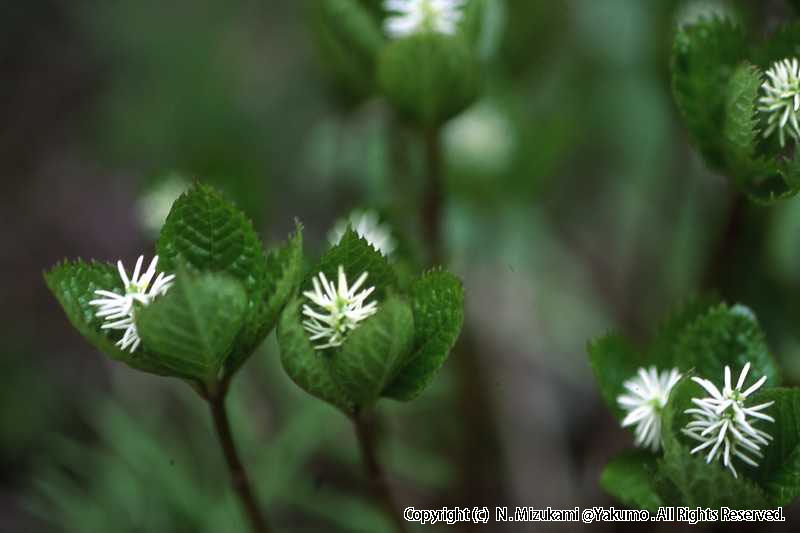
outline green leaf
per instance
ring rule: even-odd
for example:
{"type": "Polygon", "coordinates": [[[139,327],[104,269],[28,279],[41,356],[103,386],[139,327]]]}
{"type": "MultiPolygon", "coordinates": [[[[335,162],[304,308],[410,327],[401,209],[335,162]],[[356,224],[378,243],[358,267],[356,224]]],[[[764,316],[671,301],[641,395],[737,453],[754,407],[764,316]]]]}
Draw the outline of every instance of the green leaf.
{"type": "Polygon", "coordinates": [[[761,81],[758,69],[748,62],[744,62],[736,68],[729,81],[725,109],[725,121],[723,131],[728,150],[729,165],[734,168],[739,165],[750,165],[755,153],[757,139],[759,132],[755,105],[761,81]]]}
{"type": "Polygon", "coordinates": [[[700,375],[715,382],[722,380],[724,367],[729,364],[733,373],[739,372],[748,361],[752,364],[751,375],[759,377],[763,375],[767,376],[767,386],[774,386],[779,383],[778,368],[769,352],[763,333],[752,311],[741,305],[730,307],[722,304],[709,310],[686,328],[676,341],[675,352],[675,363],[682,372],[693,368],[700,375]]]}
{"type": "Polygon", "coordinates": [[[741,473],[737,479],[718,461],[707,464],[702,454],[690,455],[690,440],[679,432],[689,422],[689,416],[683,412],[691,405],[691,397],[701,397],[702,389],[695,383],[690,380],[690,376],[685,376],[671,392],[669,401],[662,414],[662,433],[664,449],[664,455],[658,462],[658,473],[660,478],[657,483],[662,497],[666,505],[674,505],[717,508],[724,506],[737,509],[760,509],[773,507],[765,491],[741,473]]]}
{"type": "Polygon", "coordinates": [[[173,375],[175,374],[142,346],[134,353],[121,350],[115,344],[121,337],[120,330],[100,329],[104,319],[96,317],[97,308],[87,303],[97,297],[93,291],[100,289],[113,291],[123,295],[124,289],[115,266],[94,261],[88,262],[79,260],[62,262],[43,275],[48,287],[58,300],[65,312],[70,323],[93,345],[111,358],[125,363],[132,367],[143,371],[160,375],[173,375]]]}
{"type": "Polygon", "coordinates": [[[669,447],[658,463],[659,473],[671,482],[678,500],[665,500],[666,505],[678,505],[692,507],[704,507],[717,508],[725,506],[735,509],[764,509],[772,507],[767,494],[757,485],[745,477],[734,478],[723,466],[715,463],[707,464],[703,457],[689,454],[689,448],[685,446],[669,447]]]}
{"type": "Polygon", "coordinates": [[[383,299],[389,290],[393,290],[397,284],[396,275],[385,257],[364,239],[354,232],[352,228],[348,228],[339,243],[328,250],[322,257],[317,267],[308,273],[308,277],[303,284],[303,290],[312,290],[312,278],[323,272],[328,280],[335,281],[338,276],[338,266],[343,266],[348,281],[351,285],[363,272],[368,272],[368,277],[365,283],[364,287],[375,286],[374,296],[379,300],[383,299]]]}
{"type": "Polygon", "coordinates": [[[250,293],[254,293],[265,263],[264,250],[252,224],[241,211],[210,187],[196,184],[191,189],[179,197],[173,205],[160,234],[156,247],[164,269],[175,271],[180,263],[198,272],[215,273],[225,273],[239,280],[250,293]]]}
{"type": "Polygon", "coordinates": [[[412,311],[408,304],[399,297],[391,296],[382,302],[377,313],[363,322],[358,328],[351,332],[341,347],[332,354],[332,370],[337,381],[359,408],[368,406],[380,397],[381,393],[394,377],[398,369],[412,348],[414,333],[414,320],[412,311]]]}
{"type": "Polygon", "coordinates": [[[445,271],[434,270],[424,274],[411,286],[410,293],[415,333],[414,350],[412,354],[399,371],[397,376],[383,393],[385,396],[404,401],[412,400],[423,391],[447,358],[459,335],[464,317],[464,300],[463,287],[459,279],[445,271]]]}
{"type": "Polygon", "coordinates": [[[615,333],[611,333],[591,341],[588,346],[589,362],[602,397],[617,419],[621,420],[625,415],[624,411],[620,408],[616,398],[624,392],[623,383],[634,376],[640,367],[646,363],[641,353],[634,349],[625,338],[615,333]]]}
{"type": "Polygon", "coordinates": [[[429,32],[423,32],[393,42],[385,47],[380,58],[378,68],[378,80],[383,93],[398,111],[426,127],[435,127],[464,110],[475,100],[479,92],[479,66],[466,39],[429,32]]]}
{"type": "Polygon", "coordinates": [[[726,19],[703,19],[692,25],[685,26],[678,30],[674,40],[671,65],[673,95],[679,110],[694,141],[698,146],[710,166],[717,169],[725,169],[725,155],[722,126],[725,122],[725,100],[727,83],[735,68],[745,57],[745,36],[741,28],[726,19]]]}
{"type": "Polygon", "coordinates": [[[245,290],[248,300],[242,333],[231,350],[232,359],[228,371],[234,371],[262,341],[271,328],[277,312],[291,291],[290,280],[295,273],[292,269],[299,268],[297,256],[301,247],[300,230],[290,242],[288,251],[273,259],[271,271],[261,243],[251,223],[241,211],[210,187],[197,184],[176,200],[168,216],[156,246],[165,270],[176,270],[179,265],[193,272],[226,274],[238,280],[245,290]],[[286,272],[278,273],[284,260],[286,272]],[[269,293],[272,289],[280,291],[275,295],[269,293]]]}
{"type": "Polygon", "coordinates": [[[639,368],[654,365],[660,372],[679,366],[675,354],[676,342],[680,335],[691,323],[708,310],[710,303],[716,299],[710,296],[690,299],[674,309],[659,327],[648,349],[644,351],[635,348],[621,334],[611,333],[590,342],[588,347],[589,361],[601,395],[617,419],[622,420],[626,412],[620,408],[617,402],[617,397],[624,393],[623,383],[636,375],[639,368]]]}
{"type": "Polygon", "coordinates": [[[719,304],[719,299],[715,296],[709,294],[690,298],[675,307],[662,322],[659,326],[647,351],[647,363],[656,365],[659,369],[670,369],[676,367],[675,348],[678,338],[684,330],[698,318],[704,314],[714,305],[719,304]]]}
{"type": "Polygon", "coordinates": [[[270,251],[266,258],[265,267],[261,273],[262,277],[256,285],[260,292],[260,297],[257,301],[237,340],[235,349],[225,364],[227,374],[234,372],[263,340],[266,335],[273,329],[283,308],[296,291],[303,273],[303,247],[302,226],[298,223],[294,234],[290,236],[286,244],[270,251]]]}
{"type": "Polygon", "coordinates": [[[603,470],[600,481],[605,490],[625,504],[631,507],[655,511],[664,504],[654,485],[654,476],[656,469],[656,459],[653,454],[639,450],[625,452],[610,461],[603,470]]]}
{"type": "Polygon", "coordinates": [[[738,187],[745,192],[756,202],[767,204],[790,197],[797,193],[797,187],[791,185],[793,176],[787,175],[792,172],[791,161],[789,165],[777,163],[783,159],[776,154],[768,158],[759,152],[759,122],[756,105],[761,83],[761,75],[757,68],[748,62],[743,62],[735,70],[729,81],[725,112],[725,124],[723,130],[726,154],[726,164],[738,187]]]}
{"type": "Polygon", "coordinates": [[[352,413],[354,409],[354,404],[348,397],[345,391],[336,381],[331,369],[332,350],[319,351],[315,350],[302,324],[300,309],[302,302],[300,298],[294,298],[285,308],[281,315],[277,329],[277,338],[280,350],[282,366],[288,375],[297,385],[310,394],[337,407],[346,413],[352,413]]]}
{"type": "Polygon", "coordinates": [[[374,91],[375,65],[378,55],[384,44],[384,39],[377,22],[357,0],[314,0],[310,6],[310,20],[321,63],[337,86],[350,96],[365,97],[374,91]]]}
{"type": "Polygon", "coordinates": [[[227,276],[208,274],[195,276],[180,270],[174,285],[168,292],[149,305],[138,310],[135,314],[137,327],[143,345],[159,355],[164,365],[178,374],[189,376],[209,384],[218,378],[224,359],[229,353],[242,325],[247,305],[247,295],[239,282],[227,276]]]}
{"type": "Polygon", "coordinates": [[[762,412],[775,418],[775,423],[761,422],[760,428],[773,436],[773,440],[763,449],[764,457],[759,460],[759,467],[750,469],[750,474],[763,485],[772,498],[775,506],[789,505],[800,493],[800,388],[773,388],[763,390],[748,399],[747,405],[756,405],[773,400],[775,403],[762,412]]]}

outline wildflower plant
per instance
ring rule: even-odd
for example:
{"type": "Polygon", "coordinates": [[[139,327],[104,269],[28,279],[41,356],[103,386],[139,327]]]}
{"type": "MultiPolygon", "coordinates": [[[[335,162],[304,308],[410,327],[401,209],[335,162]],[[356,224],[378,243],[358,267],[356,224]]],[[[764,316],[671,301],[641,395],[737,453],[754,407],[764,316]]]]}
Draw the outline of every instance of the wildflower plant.
{"type": "Polygon", "coordinates": [[[182,379],[191,385],[208,403],[233,482],[233,486],[255,532],[267,532],[269,527],[258,505],[235,447],[225,406],[225,400],[230,380],[273,328],[284,305],[295,292],[301,277],[302,255],[302,236],[300,226],[284,245],[266,252],[250,222],[239,210],[211,188],[196,184],[174,202],[156,244],[157,256],[142,273],[143,257],[139,258],[130,277],[120,260],[116,265],[95,261],[63,261],[44,274],[45,281],[62,306],[70,322],[85,338],[108,356],[143,371],[182,379]]]}
{"type": "Polygon", "coordinates": [[[283,367],[292,380],[309,393],[329,403],[350,415],[371,407],[382,397],[405,401],[413,399],[422,392],[446,359],[459,334],[463,320],[463,291],[460,281],[450,273],[436,269],[422,274],[406,288],[401,287],[394,267],[387,258],[349,227],[338,243],[327,251],[309,272],[298,295],[284,309],[278,325],[277,334],[283,367]]]}
{"type": "Polygon", "coordinates": [[[800,389],[781,387],[779,374],[755,315],[743,305],[730,306],[699,298],[674,311],[657,331],[649,345],[641,350],[615,332],[590,342],[589,358],[600,392],[622,427],[634,427],[633,443],[642,449],[623,453],[609,462],[600,478],[605,489],[627,505],[652,510],[662,506],[769,508],[786,505],[800,495],[800,481],[796,476],[800,449],[800,389]]]}
{"type": "Polygon", "coordinates": [[[297,286],[301,273],[302,240],[299,228],[284,247],[266,252],[251,224],[241,212],[210,187],[196,185],[175,201],[156,243],[157,259],[153,259],[146,271],[140,274],[143,258],[139,259],[129,279],[121,261],[117,265],[96,261],[65,261],[44,274],[46,282],[63,307],[69,320],[83,336],[108,356],[144,371],[184,379],[203,390],[220,386],[228,381],[274,326],[280,311],[297,286]]]}
{"type": "Polygon", "coordinates": [[[676,29],[671,64],[673,96],[690,136],[711,168],[730,177],[737,188],[758,202],[767,203],[795,195],[800,189],[800,163],[798,117],[800,98],[797,43],[800,38],[800,22],[785,24],[765,40],[754,40],[748,28],[724,17],[703,17],[693,23],[683,25],[676,29]]]}

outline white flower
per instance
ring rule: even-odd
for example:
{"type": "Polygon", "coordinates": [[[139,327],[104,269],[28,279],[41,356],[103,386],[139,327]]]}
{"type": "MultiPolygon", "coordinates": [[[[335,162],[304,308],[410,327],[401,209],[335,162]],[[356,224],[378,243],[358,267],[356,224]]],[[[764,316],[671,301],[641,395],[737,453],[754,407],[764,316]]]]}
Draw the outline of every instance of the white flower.
{"type": "Polygon", "coordinates": [[[691,378],[711,395],[705,399],[693,398],[692,403],[698,407],[687,409],[685,413],[693,415],[693,419],[682,432],[692,438],[701,442],[691,453],[711,448],[706,458],[707,464],[722,456],[724,465],[738,478],[737,472],[732,463],[733,456],[737,456],[744,462],[757,468],[758,464],[749,454],[758,457],[763,457],[760,448],[769,444],[772,437],[762,430],[755,428],[754,424],[762,420],[774,423],[774,418],[760,412],[775,402],[771,401],[747,408],[744,404],[746,398],[761,387],[766,380],[764,375],[747,389],[741,392],[750,366],[749,361],[743,368],[735,388],[731,388],[731,371],[727,365],[724,371],[724,386],[721,392],[708,380],[696,377],[691,378]]]}
{"type": "Polygon", "coordinates": [[[759,111],[767,115],[767,127],[763,134],[765,138],[778,129],[780,145],[784,147],[786,131],[796,141],[800,139],[800,125],[798,121],[798,112],[800,108],[800,64],[796,58],[784,59],[773,64],[771,68],[766,71],[767,79],[761,86],[765,94],[759,100],[759,111]]]}
{"type": "Polygon", "coordinates": [[[377,304],[374,300],[365,305],[366,298],[374,291],[373,287],[357,292],[368,276],[367,272],[362,273],[355,283],[349,288],[343,268],[340,264],[338,271],[338,288],[333,282],[329,282],[324,273],[320,272],[317,277],[313,278],[314,291],[304,291],[303,295],[322,311],[317,311],[307,304],[304,303],[302,313],[309,318],[303,321],[304,328],[311,334],[310,341],[323,340],[315,348],[319,350],[339,346],[344,342],[348,333],[356,328],[360,322],[377,312],[377,304]]]}
{"type": "Polygon", "coordinates": [[[339,243],[344,235],[348,226],[351,226],[356,233],[385,256],[389,256],[396,249],[396,242],[391,233],[391,230],[388,224],[380,224],[378,214],[372,210],[355,210],[345,219],[339,219],[331,230],[328,235],[328,239],[332,246],[339,243]]]}
{"type": "Polygon", "coordinates": [[[728,0],[696,0],[683,3],[676,11],[675,19],[678,27],[685,27],[695,24],[704,20],[727,19],[733,22],[737,22],[738,16],[733,10],[728,0]]]}
{"type": "Polygon", "coordinates": [[[627,427],[636,423],[635,436],[635,444],[639,446],[648,447],[654,452],[659,449],[661,442],[661,412],[668,400],[670,392],[681,376],[677,369],[659,372],[652,365],[649,369],[639,368],[637,375],[622,384],[629,394],[618,396],[617,401],[621,408],[628,412],[622,423],[622,427],[627,427]]]}
{"type": "Polygon", "coordinates": [[[147,270],[140,275],[144,256],[139,256],[132,275],[129,279],[121,261],[117,262],[118,270],[124,286],[125,293],[121,295],[107,290],[95,290],[95,294],[102,297],[88,303],[98,307],[96,316],[105,319],[101,329],[116,329],[125,330],[123,337],[115,344],[123,350],[129,349],[133,353],[141,343],[135,323],[134,317],[137,305],[145,306],[152,302],[155,298],[166,293],[172,285],[174,274],[166,275],[162,272],[156,276],[156,267],[158,260],[158,256],[154,257],[147,270]]]}
{"type": "Polygon", "coordinates": [[[395,14],[388,16],[384,22],[384,29],[390,37],[397,38],[405,37],[421,31],[431,31],[451,35],[456,32],[457,25],[463,14],[461,9],[467,0],[384,0],[384,6],[386,10],[395,14]]]}
{"type": "Polygon", "coordinates": [[[507,170],[512,162],[517,142],[514,126],[506,113],[496,105],[486,101],[473,106],[445,125],[444,140],[448,158],[457,163],[459,167],[480,173],[487,176],[494,176],[507,170]]]}

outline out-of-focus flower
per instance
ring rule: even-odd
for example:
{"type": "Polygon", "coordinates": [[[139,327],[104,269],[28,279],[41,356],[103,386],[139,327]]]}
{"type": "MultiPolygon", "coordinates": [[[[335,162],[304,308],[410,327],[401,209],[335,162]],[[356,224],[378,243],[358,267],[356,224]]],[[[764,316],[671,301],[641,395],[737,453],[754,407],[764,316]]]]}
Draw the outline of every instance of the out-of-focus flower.
{"type": "Polygon", "coordinates": [[[472,107],[451,121],[444,129],[444,143],[450,159],[459,166],[471,171],[476,170],[488,175],[494,175],[508,169],[514,155],[516,133],[510,120],[494,105],[484,102],[472,107]]]}
{"type": "Polygon", "coordinates": [[[640,368],[635,376],[622,385],[629,393],[617,397],[617,402],[623,410],[628,412],[622,423],[622,427],[636,425],[635,432],[635,445],[642,447],[648,447],[655,452],[661,447],[661,413],[668,400],[670,392],[681,376],[677,369],[666,370],[659,373],[656,367],[652,366],[648,369],[640,368]]]}
{"type": "Polygon", "coordinates": [[[678,27],[688,26],[696,23],[703,19],[708,20],[715,18],[725,18],[736,21],[737,17],[729,2],[724,0],[690,0],[679,7],[676,11],[675,20],[678,27]]]}
{"type": "Polygon", "coordinates": [[[384,7],[387,11],[394,14],[387,17],[384,22],[384,29],[390,37],[399,38],[423,31],[437,32],[450,35],[456,32],[458,22],[463,15],[462,10],[466,0],[385,0],[384,7]]]}
{"type": "Polygon", "coordinates": [[[190,183],[178,174],[173,174],[166,178],[140,197],[137,204],[138,217],[143,227],[152,234],[157,235],[164,223],[175,200],[190,187],[190,183]]]}
{"type": "Polygon", "coordinates": [[[338,220],[328,235],[328,239],[332,246],[338,244],[349,226],[361,237],[385,256],[390,256],[396,247],[396,242],[392,235],[391,230],[388,224],[381,224],[378,213],[372,210],[354,210],[347,218],[338,220]]]}

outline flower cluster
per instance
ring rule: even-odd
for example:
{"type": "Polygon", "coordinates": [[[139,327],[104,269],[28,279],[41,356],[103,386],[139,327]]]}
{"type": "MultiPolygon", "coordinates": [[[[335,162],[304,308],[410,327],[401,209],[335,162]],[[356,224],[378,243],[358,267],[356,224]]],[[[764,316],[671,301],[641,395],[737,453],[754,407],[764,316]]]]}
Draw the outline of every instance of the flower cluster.
{"type": "Polygon", "coordinates": [[[767,80],[761,86],[765,95],[759,98],[759,110],[767,116],[767,126],[763,134],[765,138],[777,130],[781,147],[785,146],[785,137],[786,131],[795,141],[800,140],[800,125],[798,121],[798,111],[800,111],[800,63],[797,58],[784,59],[773,64],[771,68],[766,71],[767,80]]]}
{"type": "Polygon", "coordinates": [[[380,224],[378,213],[373,210],[354,210],[347,218],[339,219],[327,236],[331,245],[337,245],[341,240],[349,226],[361,237],[363,238],[383,255],[388,256],[392,254],[396,247],[396,242],[392,235],[390,227],[386,224],[380,224]]]}
{"type": "Polygon", "coordinates": [[[684,434],[700,442],[698,446],[691,450],[692,454],[710,448],[706,458],[707,464],[722,457],[724,466],[730,470],[734,477],[739,477],[732,461],[734,456],[751,466],[757,467],[758,463],[751,456],[762,457],[761,446],[767,446],[772,438],[769,434],[755,427],[756,423],[762,421],[775,422],[774,418],[761,412],[775,402],[771,401],[750,407],[745,407],[745,400],[763,385],[767,376],[763,376],[748,388],[742,391],[750,366],[749,361],[741,372],[735,388],[731,386],[731,371],[727,365],[724,371],[724,386],[721,391],[709,380],[695,377],[691,378],[711,396],[704,398],[692,398],[692,403],[697,406],[684,411],[694,417],[683,430],[684,434]]]}
{"type": "Polygon", "coordinates": [[[304,328],[309,332],[311,341],[323,341],[314,348],[321,350],[342,345],[349,332],[355,329],[361,321],[375,314],[378,309],[376,301],[364,302],[374,290],[374,286],[357,292],[368,276],[367,272],[362,273],[353,285],[349,287],[342,265],[338,269],[338,287],[321,272],[312,279],[314,290],[302,293],[320,310],[316,310],[307,304],[303,305],[302,314],[308,317],[303,323],[304,328]]]}
{"type": "MultiPolygon", "coordinates": [[[[730,366],[724,368],[724,385],[721,391],[709,380],[698,377],[690,378],[711,396],[703,398],[691,398],[693,407],[685,410],[686,414],[692,415],[692,419],[682,431],[687,436],[700,442],[690,453],[708,450],[705,462],[710,463],[721,458],[724,466],[730,470],[734,477],[739,477],[732,460],[735,456],[750,466],[758,467],[755,458],[763,457],[761,447],[769,444],[773,436],[754,426],[761,421],[774,422],[774,418],[762,412],[775,402],[771,401],[748,407],[745,403],[746,399],[766,382],[766,375],[742,391],[751,365],[749,361],[742,369],[735,387],[732,386],[730,366]]],[[[617,402],[627,413],[622,422],[623,427],[635,425],[635,444],[658,452],[661,442],[661,413],[667,403],[671,391],[681,377],[677,369],[659,372],[655,367],[639,369],[636,376],[623,383],[627,393],[618,397],[617,402]]]]}
{"type": "Polygon", "coordinates": [[[626,381],[623,385],[628,393],[617,398],[617,402],[623,410],[628,412],[622,423],[622,427],[627,427],[635,424],[635,442],[637,446],[648,447],[654,452],[658,450],[661,444],[661,412],[668,400],[671,391],[682,375],[675,369],[660,372],[652,365],[649,369],[640,368],[636,376],[626,381]]]}
{"type": "Polygon", "coordinates": [[[117,262],[118,271],[124,287],[124,294],[101,289],[95,290],[95,294],[101,297],[90,301],[89,304],[98,307],[96,316],[105,319],[101,329],[112,329],[125,330],[123,336],[116,344],[123,350],[130,349],[131,353],[137,349],[141,341],[135,323],[135,315],[136,306],[146,306],[159,296],[165,294],[170,288],[175,278],[174,274],[166,275],[162,272],[156,276],[156,268],[159,256],[154,257],[146,271],[140,274],[144,256],[139,256],[132,275],[129,279],[121,261],[117,262]]]}
{"type": "Polygon", "coordinates": [[[451,35],[456,32],[457,25],[463,15],[462,9],[467,0],[384,0],[384,8],[394,14],[387,17],[384,23],[385,30],[390,37],[397,38],[405,37],[423,31],[431,31],[451,35]]]}

